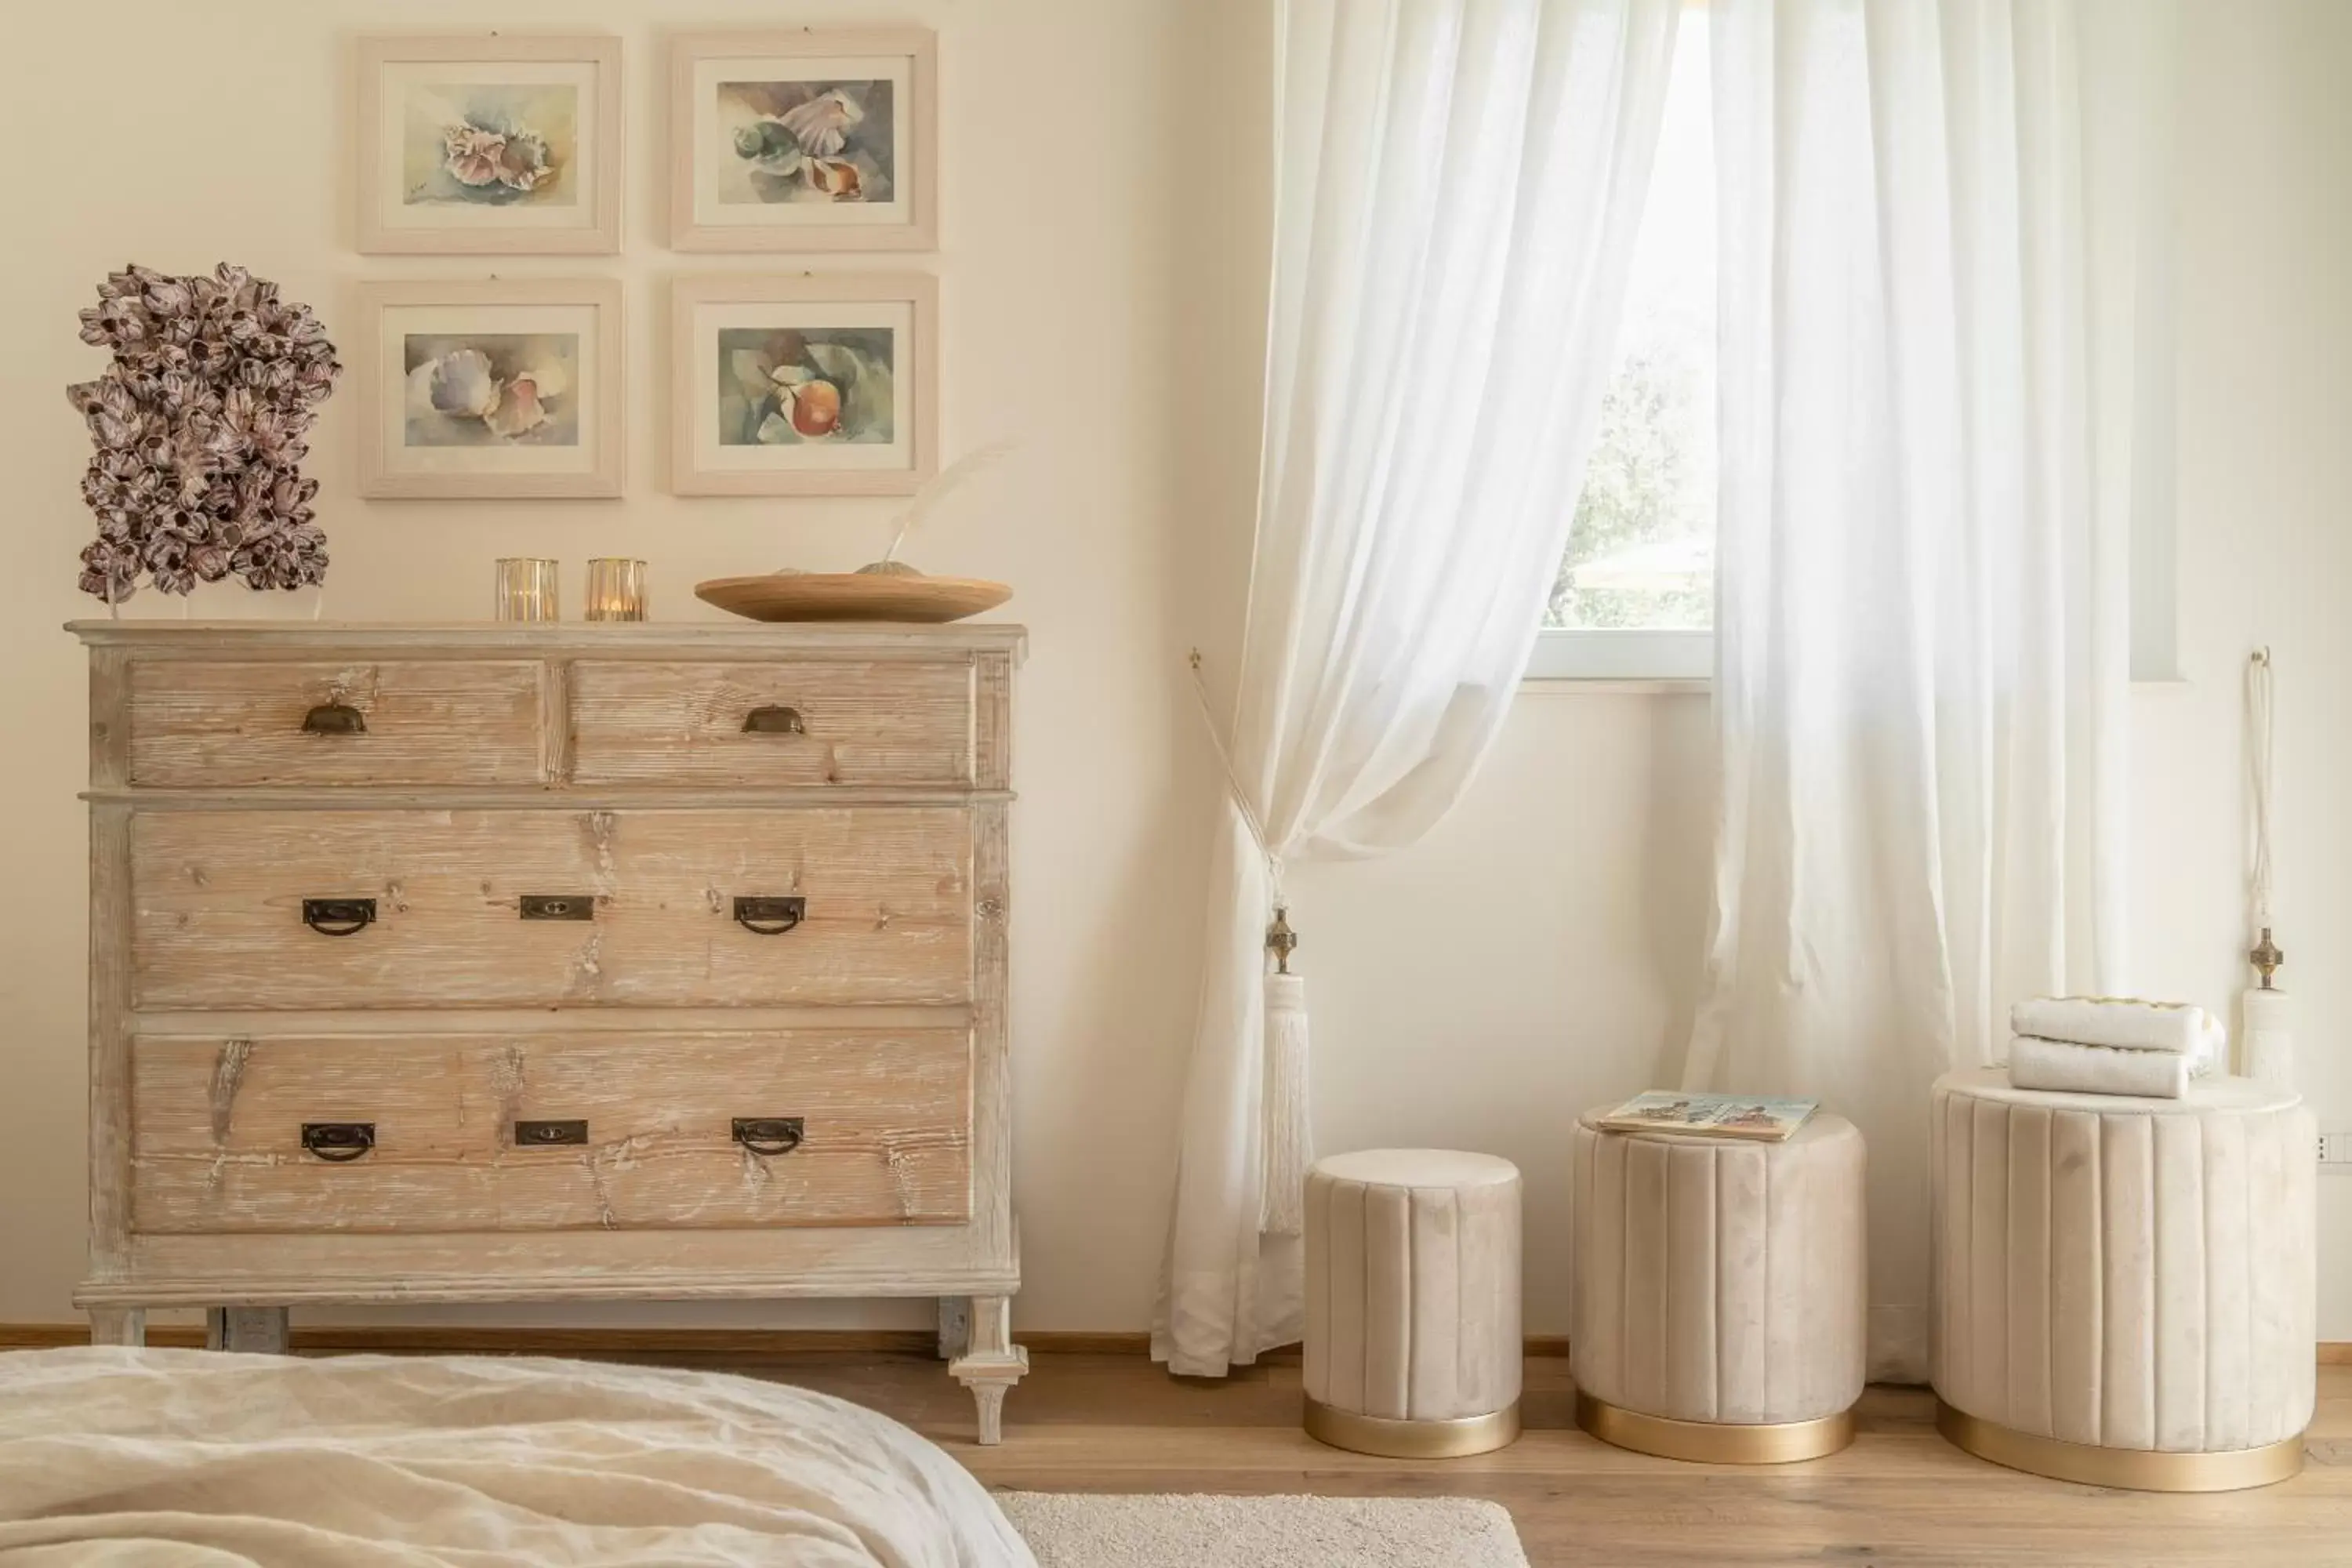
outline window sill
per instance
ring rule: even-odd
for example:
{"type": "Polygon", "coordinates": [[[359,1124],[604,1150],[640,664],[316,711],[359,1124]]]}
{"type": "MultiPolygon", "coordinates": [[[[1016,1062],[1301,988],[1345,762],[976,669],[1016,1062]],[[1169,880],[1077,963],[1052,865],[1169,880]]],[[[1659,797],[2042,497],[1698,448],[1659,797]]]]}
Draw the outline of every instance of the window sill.
{"type": "Polygon", "coordinates": [[[1711,692],[1712,679],[1704,677],[1620,678],[1530,675],[1521,680],[1518,689],[1521,695],[1552,697],[1575,696],[1706,696],[1711,692]]]}
{"type": "Polygon", "coordinates": [[[1710,630],[1623,629],[1546,629],[1539,635],[1525,679],[1533,682],[1556,682],[1588,689],[1612,684],[1696,683],[1697,689],[1706,689],[1714,668],[1714,637],[1710,630]]]}
{"type": "MultiPolygon", "coordinates": [[[[1601,678],[1533,675],[1524,678],[1517,688],[1519,695],[1550,697],[1582,696],[1708,696],[1712,690],[1711,678],[1601,678]]],[[[2132,692],[2163,697],[2189,691],[2196,684],[2186,676],[2179,674],[2160,677],[2133,677],[2129,683],[2132,692]]]]}

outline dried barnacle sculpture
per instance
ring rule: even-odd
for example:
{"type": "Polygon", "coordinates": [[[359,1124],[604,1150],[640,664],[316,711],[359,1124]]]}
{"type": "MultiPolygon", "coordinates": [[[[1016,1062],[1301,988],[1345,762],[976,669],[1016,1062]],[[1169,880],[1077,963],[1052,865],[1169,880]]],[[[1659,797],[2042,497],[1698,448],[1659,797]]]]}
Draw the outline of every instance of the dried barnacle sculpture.
{"type": "Polygon", "coordinates": [[[86,418],[95,449],[81,487],[98,522],[98,538],[82,552],[81,589],[113,605],[133,593],[142,576],[159,591],[180,594],[234,574],[254,589],[295,588],[323,581],[328,559],[311,504],[319,487],[299,472],[307,432],[342,366],[310,308],[279,300],[277,287],[225,262],[210,276],[173,277],[134,264],[103,281],[98,306],[80,311],[82,341],[112,349],[113,361],[98,379],[68,387],[69,401],[86,418]]]}

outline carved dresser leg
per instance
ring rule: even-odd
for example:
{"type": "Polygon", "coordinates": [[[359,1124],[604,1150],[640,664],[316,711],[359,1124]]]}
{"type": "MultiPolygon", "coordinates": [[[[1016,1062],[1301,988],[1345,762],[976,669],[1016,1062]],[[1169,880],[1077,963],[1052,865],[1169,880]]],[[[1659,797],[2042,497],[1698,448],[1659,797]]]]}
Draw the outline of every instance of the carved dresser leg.
{"type": "Polygon", "coordinates": [[[939,1298],[938,1353],[940,1359],[953,1361],[965,1353],[970,1342],[971,1299],[966,1297],[945,1296],[939,1298]]]}
{"type": "Polygon", "coordinates": [[[1008,1296],[998,1295],[970,1298],[967,1342],[962,1352],[950,1363],[950,1373],[974,1394],[977,1407],[979,1444],[994,1445],[1002,1441],[1002,1412],[1005,1393],[1027,1372],[1028,1352],[1010,1341],[1008,1296]]]}
{"type": "Polygon", "coordinates": [[[289,1309],[281,1307],[228,1307],[208,1309],[206,1343],[209,1350],[270,1354],[288,1354],[289,1340],[289,1309]]]}
{"type": "Polygon", "coordinates": [[[146,1311],[141,1308],[92,1308],[88,1310],[90,1325],[90,1342],[95,1345],[116,1345],[142,1348],[145,1342],[146,1311]]]}

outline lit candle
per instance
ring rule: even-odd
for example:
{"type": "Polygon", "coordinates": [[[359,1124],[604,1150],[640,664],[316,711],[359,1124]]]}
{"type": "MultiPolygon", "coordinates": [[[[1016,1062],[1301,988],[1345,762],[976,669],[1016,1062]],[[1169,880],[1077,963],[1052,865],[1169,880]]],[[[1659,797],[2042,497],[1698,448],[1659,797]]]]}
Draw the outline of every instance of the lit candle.
{"type": "Polygon", "coordinates": [[[645,561],[625,558],[592,558],[588,563],[586,618],[591,621],[646,621],[645,561]]]}

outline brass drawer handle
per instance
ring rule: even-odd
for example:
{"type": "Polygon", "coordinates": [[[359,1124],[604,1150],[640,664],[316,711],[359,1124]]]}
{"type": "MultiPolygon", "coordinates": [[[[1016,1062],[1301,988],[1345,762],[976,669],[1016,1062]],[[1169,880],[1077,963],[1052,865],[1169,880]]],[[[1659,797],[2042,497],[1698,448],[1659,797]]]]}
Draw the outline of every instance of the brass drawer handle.
{"type": "Polygon", "coordinates": [[[583,1145],[587,1142],[587,1121],[583,1120],[518,1120],[513,1125],[513,1136],[516,1146],[540,1146],[583,1145]]]}
{"type": "Polygon", "coordinates": [[[519,900],[520,918],[526,921],[590,921],[593,919],[594,896],[584,895],[521,895],[519,900]]]}
{"type": "Polygon", "coordinates": [[[793,707],[771,705],[755,708],[748,712],[741,727],[744,733],[806,734],[806,729],[801,711],[793,707]]]}
{"type": "Polygon", "coordinates": [[[349,1163],[365,1156],[374,1146],[375,1124],[372,1122],[304,1122],[300,1128],[300,1142],[304,1150],[320,1159],[331,1163],[349,1163]]]}
{"type": "Polygon", "coordinates": [[[323,935],[339,937],[355,934],[375,921],[377,901],[372,898],[355,899],[352,898],[306,899],[302,900],[302,920],[307,926],[323,935]]]}
{"type": "Polygon", "coordinates": [[[732,1139],[752,1152],[763,1155],[780,1155],[791,1152],[803,1142],[803,1118],[736,1118],[732,1120],[732,1139]]]}
{"type": "Polygon", "coordinates": [[[733,918],[749,931],[761,935],[782,934],[795,928],[804,919],[806,900],[801,896],[737,896],[733,901],[733,918]]]}
{"type": "Polygon", "coordinates": [[[367,731],[364,717],[359,710],[341,702],[331,702],[314,706],[308,710],[301,725],[301,731],[311,734],[365,734],[367,731]]]}

